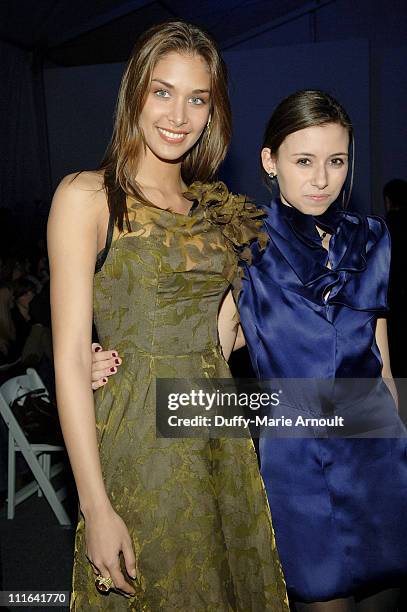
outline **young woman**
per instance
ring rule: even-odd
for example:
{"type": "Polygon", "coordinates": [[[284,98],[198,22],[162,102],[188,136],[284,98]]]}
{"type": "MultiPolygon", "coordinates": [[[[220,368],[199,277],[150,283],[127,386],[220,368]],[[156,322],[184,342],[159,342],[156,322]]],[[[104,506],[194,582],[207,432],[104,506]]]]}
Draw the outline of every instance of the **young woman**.
{"type": "MultiPolygon", "coordinates": [[[[404,434],[395,415],[387,387],[380,380],[382,376],[391,382],[385,319],[389,258],[388,234],[382,219],[345,212],[343,206],[345,181],[348,175],[353,131],[349,117],[341,105],[329,95],[319,91],[300,91],[282,101],[268,123],[261,155],[264,170],[275,197],[265,212],[264,228],[269,237],[266,248],[253,247],[251,266],[243,262],[244,276],[239,297],[239,314],[255,371],[259,379],[282,378],[298,379],[363,378],[379,380],[373,396],[378,413],[387,411],[392,435],[404,434]]],[[[397,608],[398,587],[407,574],[406,547],[407,478],[406,439],[323,439],[319,438],[275,439],[265,436],[260,439],[261,470],[273,514],[277,542],[289,591],[298,611],[345,612],[392,612],[397,608]]],[[[101,376],[96,358],[105,366],[108,355],[95,353],[95,378],[101,376]]],[[[319,407],[315,404],[301,407],[305,412],[319,407]]],[[[352,401],[346,398],[349,407],[354,414],[352,401]]]]}
{"type": "MultiPolygon", "coordinates": [[[[343,107],[329,95],[319,91],[300,91],[287,98],[277,107],[267,126],[262,152],[262,164],[267,179],[274,187],[275,197],[266,211],[265,228],[270,239],[264,252],[254,247],[252,266],[245,266],[245,278],[239,302],[239,312],[252,361],[259,378],[327,379],[332,378],[391,379],[385,318],[390,252],[388,233],[381,218],[347,213],[342,205],[353,136],[352,125],[343,107]]],[[[393,612],[397,605],[397,591],[390,588],[399,585],[407,573],[407,527],[403,518],[407,510],[407,480],[406,439],[374,439],[374,432],[371,439],[275,439],[264,436],[260,441],[261,468],[274,518],[277,539],[289,593],[298,603],[297,610],[393,612]]],[[[373,416],[382,411],[393,436],[403,435],[387,387],[380,381],[368,401],[376,406],[373,416]]],[[[357,406],[346,396],[345,403],[355,415],[357,406]]],[[[355,387],[346,386],[350,397],[362,384],[355,381],[355,387]]]]}
{"type": "MultiPolygon", "coordinates": [[[[252,443],[246,440],[177,440],[155,438],[155,378],[230,377],[218,340],[216,322],[219,307],[230,308],[231,296],[225,296],[238,261],[221,230],[206,213],[209,200],[223,196],[222,185],[208,184],[194,203],[184,195],[192,179],[210,180],[224,157],[230,137],[230,117],[225,68],[212,40],[202,30],[179,21],[149,29],[136,45],[121,83],[113,138],[101,170],[65,177],[54,196],[48,231],[56,386],[62,428],[78,490],[81,513],[76,535],[71,610],[136,610],[279,611],[288,609],[284,581],[275,547],[269,512],[252,443]],[[101,342],[114,345],[124,358],[118,377],[92,397],[90,345],[92,325],[92,305],[101,342]]],[[[255,230],[256,210],[242,203],[240,222],[255,230]]],[[[219,321],[228,319],[220,312],[219,321]]]]}

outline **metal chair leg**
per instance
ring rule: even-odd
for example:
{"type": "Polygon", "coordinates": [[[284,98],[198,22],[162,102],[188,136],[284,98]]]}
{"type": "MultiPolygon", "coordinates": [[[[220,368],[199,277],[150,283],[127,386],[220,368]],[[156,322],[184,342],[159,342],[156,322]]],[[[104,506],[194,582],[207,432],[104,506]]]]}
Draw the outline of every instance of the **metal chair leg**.
{"type": "Polygon", "coordinates": [[[8,487],[7,510],[7,519],[13,519],[15,511],[15,476],[16,478],[15,469],[16,461],[15,442],[14,437],[9,429],[8,459],[8,487]]]}

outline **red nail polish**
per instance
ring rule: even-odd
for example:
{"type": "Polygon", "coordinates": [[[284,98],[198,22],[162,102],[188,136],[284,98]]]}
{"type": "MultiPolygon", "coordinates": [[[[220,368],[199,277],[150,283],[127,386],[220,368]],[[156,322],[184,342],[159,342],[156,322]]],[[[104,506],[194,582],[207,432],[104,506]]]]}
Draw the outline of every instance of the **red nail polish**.
{"type": "Polygon", "coordinates": [[[110,370],[111,372],[115,372],[116,370],[116,368],[115,367],[111,367],[110,370]]]}
{"type": "Polygon", "coordinates": [[[120,360],[117,358],[116,357],[115,362],[118,366],[120,364],[120,360]]]}
{"type": "Polygon", "coordinates": [[[119,356],[118,355],[116,352],[112,352],[112,356],[115,357],[119,356]]]}
{"type": "Polygon", "coordinates": [[[102,381],[104,383],[108,382],[107,381],[107,378],[103,378],[102,381]]]}
{"type": "Polygon", "coordinates": [[[98,352],[102,350],[100,346],[99,346],[95,348],[95,352],[98,352]]]}

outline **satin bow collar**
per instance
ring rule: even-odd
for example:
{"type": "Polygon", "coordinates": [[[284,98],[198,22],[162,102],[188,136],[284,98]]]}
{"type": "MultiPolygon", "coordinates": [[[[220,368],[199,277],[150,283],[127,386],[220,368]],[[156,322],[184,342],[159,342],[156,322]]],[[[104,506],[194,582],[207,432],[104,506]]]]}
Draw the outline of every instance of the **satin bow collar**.
{"type": "Polygon", "coordinates": [[[366,267],[366,250],[368,226],[362,217],[353,213],[347,213],[334,204],[322,215],[318,216],[306,215],[295,208],[283,204],[280,199],[275,199],[267,209],[267,218],[266,223],[269,227],[270,235],[281,253],[304,285],[308,286],[326,275],[328,283],[341,271],[363,271],[366,267]],[[332,234],[330,243],[329,258],[331,265],[331,269],[327,267],[328,259],[328,254],[322,245],[321,239],[316,226],[332,234]],[[293,233],[298,240],[293,240],[293,233]]]}

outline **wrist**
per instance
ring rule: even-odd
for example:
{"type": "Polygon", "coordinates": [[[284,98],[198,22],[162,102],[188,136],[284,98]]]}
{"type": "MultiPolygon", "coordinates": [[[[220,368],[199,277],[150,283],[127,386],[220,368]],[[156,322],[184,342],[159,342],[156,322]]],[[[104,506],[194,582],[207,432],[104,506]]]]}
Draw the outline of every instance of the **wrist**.
{"type": "Polygon", "coordinates": [[[104,513],[107,513],[112,510],[112,506],[108,497],[105,496],[98,499],[86,500],[84,502],[80,502],[80,511],[86,520],[90,519],[95,516],[99,516],[104,513]]]}

